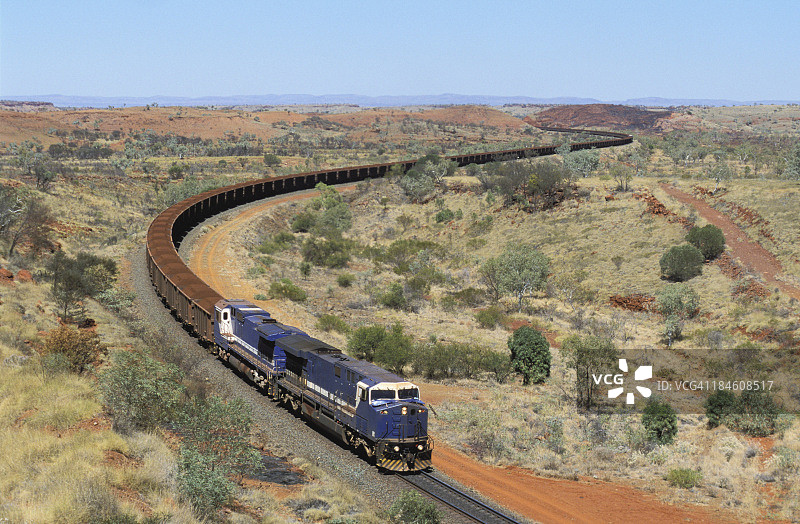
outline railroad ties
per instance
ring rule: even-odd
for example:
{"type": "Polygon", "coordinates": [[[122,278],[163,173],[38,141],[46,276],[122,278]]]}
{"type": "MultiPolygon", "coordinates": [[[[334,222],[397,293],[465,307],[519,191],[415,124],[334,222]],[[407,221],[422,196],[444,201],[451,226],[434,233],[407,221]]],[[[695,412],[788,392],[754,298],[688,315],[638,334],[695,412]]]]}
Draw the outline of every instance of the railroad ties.
{"type": "Polygon", "coordinates": [[[517,520],[486,504],[430,473],[423,471],[418,474],[410,475],[396,475],[401,479],[429,496],[468,518],[476,522],[487,524],[520,524],[517,520]]]}

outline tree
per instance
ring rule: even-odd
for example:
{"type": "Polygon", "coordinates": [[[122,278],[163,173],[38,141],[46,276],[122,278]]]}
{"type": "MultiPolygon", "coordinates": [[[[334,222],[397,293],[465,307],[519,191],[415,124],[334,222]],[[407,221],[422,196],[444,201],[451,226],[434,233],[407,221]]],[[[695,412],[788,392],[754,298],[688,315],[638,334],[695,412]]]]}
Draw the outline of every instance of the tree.
{"type": "Polygon", "coordinates": [[[597,386],[593,380],[591,375],[608,372],[617,364],[619,356],[617,349],[611,339],[588,335],[584,337],[573,335],[564,340],[562,347],[567,356],[567,365],[576,370],[577,401],[579,406],[588,409],[593,405],[594,393],[597,386]]]}
{"type": "Polygon", "coordinates": [[[307,209],[308,211],[312,210],[318,212],[315,217],[310,229],[313,233],[331,238],[340,236],[342,232],[349,230],[352,225],[352,214],[347,204],[339,193],[333,187],[320,182],[314,188],[320,192],[320,195],[312,200],[307,209]]]}
{"type": "Polygon", "coordinates": [[[664,253],[659,262],[661,270],[662,276],[673,281],[686,281],[702,273],[702,266],[705,259],[701,251],[694,246],[689,244],[685,244],[678,246],[674,246],[664,253]]]}
{"type": "Polygon", "coordinates": [[[6,236],[8,232],[23,211],[25,202],[18,192],[12,187],[0,184],[0,236],[6,236]]]}
{"type": "Polygon", "coordinates": [[[665,319],[665,329],[664,333],[669,347],[673,341],[680,338],[684,321],[689,318],[693,317],[698,312],[699,299],[697,294],[692,288],[685,284],[676,283],[665,287],[659,293],[657,297],[659,308],[665,319]]]}
{"type": "Polygon", "coordinates": [[[537,201],[541,202],[544,208],[553,207],[558,201],[558,193],[565,190],[573,179],[569,170],[555,162],[547,160],[543,160],[535,163],[529,173],[527,184],[528,191],[532,194],[537,201]]]}
{"type": "Polygon", "coordinates": [[[549,343],[540,331],[524,326],[516,330],[508,339],[507,343],[511,353],[511,361],[513,368],[523,376],[523,385],[527,387],[531,382],[540,383],[550,376],[551,356],[549,343]]]}
{"type": "Polygon", "coordinates": [[[21,208],[15,213],[10,225],[6,227],[5,234],[9,241],[8,257],[12,256],[17,245],[22,242],[29,242],[33,248],[34,252],[40,251],[49,241],[49,235],[51,231],[49,225],[53,220],[50,209],[44,204],[30,196],[23,204],[21,208]]]}
{"type": "MultiPolygon", "coordinates": [[[[599,167],[599,155],[596,150],[579,150],[573,152],[561,153],[565,168],[576,175],[580,175],[583,179],[587,177],[599,167]]],[[[569,148],[570,146],[565,144],[558,149],[562,152],[564,147],[569,148]]]]}
{"type": "Polygon", "coordinates": [[[706,176],[714,180],[715,182],[715,186],[713,193],[717,192],[720,183],[729,180],[732,176],[732,171],[726,162],[719,160],[711,168],[706,171],[706,176]]]}
{"type": "Polygon", "coordinates": [[[373,361],[385,366],[397,374],[402,374],[405,367],[412,359],[413,352],[411,336],[404,333],[401,323],[396,323],[388,330],[382,326],[377,325],[360,327],[351,334],[348,340],[348,353],[358,358],[373,361]]]}
{"type": "Polygon", "coordinates": [[[628,191],[630,182],[633,177],[632,171],[629,167],[622,164],[616,163],[610,168],[610,172],[617,184],[615,189],[618,191],[628,191]]]}
{"type": "Polygon", "coordinates": [[[794,147],[789,155],[785,159],[785,166],[782,177],[791,180],[800,180],[800,143],[794,147]]]}
{"type": "Polygon", "coordinates": [[[549,270],[549,259],[529,244],[512,244],[493,262],[483,266],[487,268],[486,274],[493,272],[499,288],[503,292],[513,294],[518,300],[518,308],[521,313],[524,297],[533,292],[544,288],[549,270]]]}
{"type": "Polygon", "coordinates": [[[671,444],[678,432],[677,421],[677,416],[674,410],[668,403],[660,401],[656,399],[650,399],[644,409],[642,417],[642,423],[650,440],[659,444],[671,444]]]}
{"type": "Polygon", "coordinates": [[[685,237],[686,241],[693,245],[701,251],[706,260],[711,260],[717,257],[724,251],[725,245],[725,238],[722,231],[719,227],[709,224],[703,227],[693,227],[685,237]]]}

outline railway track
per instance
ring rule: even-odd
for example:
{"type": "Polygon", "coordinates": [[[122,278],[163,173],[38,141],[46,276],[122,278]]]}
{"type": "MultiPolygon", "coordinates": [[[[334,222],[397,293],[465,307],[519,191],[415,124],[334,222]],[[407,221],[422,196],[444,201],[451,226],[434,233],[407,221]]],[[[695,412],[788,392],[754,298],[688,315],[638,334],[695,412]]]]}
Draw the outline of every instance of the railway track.
{"type": "MultiPolygon", "coordinates": [[[[416,163],[412,160],[381,164],[339,168],[250,181],[205,192],[175,204],[158,215],[148,230],[146,244],[147,268],[157,293],[179,321],[205,345],[213,345],[214,304],[224,297],[190,270],[178,254],[177,249],[188,232],[207,218],[234,207],[266,198],[313,188],[320,182],[331,185],[356,182],[367,178],[384,177],[395,165],[407,171],[416,163]]],[[[424,472],[419,475],[400,478],[472,520],[484,523],[513,523],[518,522],[430,474],[424,472]]],[[[557,154],[557,146],[553,145],[446,157],[460,166],[557,154]]],[[[582,142],[570,144],[571,151],[619,146],[632,143],[632,136],[620,133],[566,128],[541,127],[547,131],[575,132],[606,137],[606,140],[582,142]]]]}
{"type": "Polygon", "coordinates": [[[449,507],[455,511],[473,521],[484,524],[520,524],[517,520],[488,505],[430,473],[423,471],[418,474],[412,475],[396,475],[401,479],[415,488],[449,507]]]}

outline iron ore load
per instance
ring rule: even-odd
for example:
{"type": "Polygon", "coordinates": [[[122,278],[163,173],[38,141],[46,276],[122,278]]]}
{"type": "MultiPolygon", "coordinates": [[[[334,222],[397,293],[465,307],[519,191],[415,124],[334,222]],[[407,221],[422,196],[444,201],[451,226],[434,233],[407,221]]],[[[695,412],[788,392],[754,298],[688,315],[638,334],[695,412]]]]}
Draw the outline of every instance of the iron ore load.
{"type": "MultiPolygon", "coordinates": [[[[207,218],[233,207],[269,197],[313,188],[320,182],[331,185],[384,176],[396,165],[405,171],[414,165],[414,161],[398,162],[339,168],[249,181],[204,192],[171,206],[156,217],[148,230],[146,248],[148,269],[155,289],[175,317],[207,347],[271,396],[353,448],[361,449],[378,467],[393,471],[418,471],[430,467],[433,442],[427,431],[428,409],[421,400],[418,386],[371,363],[350,358],[339,350],[292,326],[281,324],[266,311],[245,300],[227,300],[190,270],[178,254],[177,249],[188,232],[207,218]]],[[[556,154],[556,146],[539,146],[519,149],[446,157],[460,166],[512,159],[556,154]]],[[[548,131],[575,132],[603,136],[608,139],[571,144],[571,150],[611,147],[632,143],[632,136],[620,133],[548,127],[548,131]]]]}

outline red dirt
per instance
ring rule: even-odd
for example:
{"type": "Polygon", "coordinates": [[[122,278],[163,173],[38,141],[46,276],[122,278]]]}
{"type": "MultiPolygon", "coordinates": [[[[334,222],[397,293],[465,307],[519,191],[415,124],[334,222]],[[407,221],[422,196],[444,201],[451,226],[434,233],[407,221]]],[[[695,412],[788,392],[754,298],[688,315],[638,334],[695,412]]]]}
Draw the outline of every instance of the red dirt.
{"type": "Polygon", "coordinates": [[[534,125],[581,127],[605,127],[617,129],[638,130],[652,129],[657,127],[660,121],[671,117],[673,113],[669,111],[644,110],[636,107],[608,104],[591,104],[589,105],[569,105],[553,107],[538,113],[533,117],[528,117],[524,120],[534,125]]]}
{"type": "Polygon", "coordinates": [[[691,228],[692,224],[688,219],[679,216],[675,213],[667,208],[654,196],[646,189],[633,193],[633,197],[643,201],[647,205],[645,212],[657,216],[663,217],[672,223],[680,223],[683,227],[687,229],[691,228]]]}
{"type": "Polygon", "coordinates": [[[723,231],[727,245],[734,259],[748,271],[760,275],[769,285],[777,287],[789,296],[800,300],[800,288],[777,279],[782,271],[782,266],[776,257],[757,242],[750,240],[745,232],[727,216],[714,208],[704,201],[693,196],[668,184],[661,184],[662,189],[668,194],[680,202],[690,205],[695,208],[700,216],[723,231]]]}
{"type": "Polygon", "coordinates": [[[674,506],[664,503],[629,486],[583,478],[578,481],[538,477],[519,467],[493,467],[482,464],[442,443],[437,442],[432,464],[439,470],[462,483],[497,501],[507,508],[533,520],[547,523],[556,522],[586,523],[603,522],[628,523],[719,522],[736,522],[733,517],[719,510],[707,508],[674,506]]]}
{"type": "Polygon", "coordinates": [[[620,308],[636,312],[651,312],[657,310],[656,300],[655,297],[649,295],[636,293],[638,294],[624,295],[613,295],[608,299],[611,306],[620,308]]]}
{"type": "Polygon", "coordinates": [[[31,273],[29,271],[20,269],[17,274],[16,278],[18,282],[33,282],[33,278],[31,273]]]}

